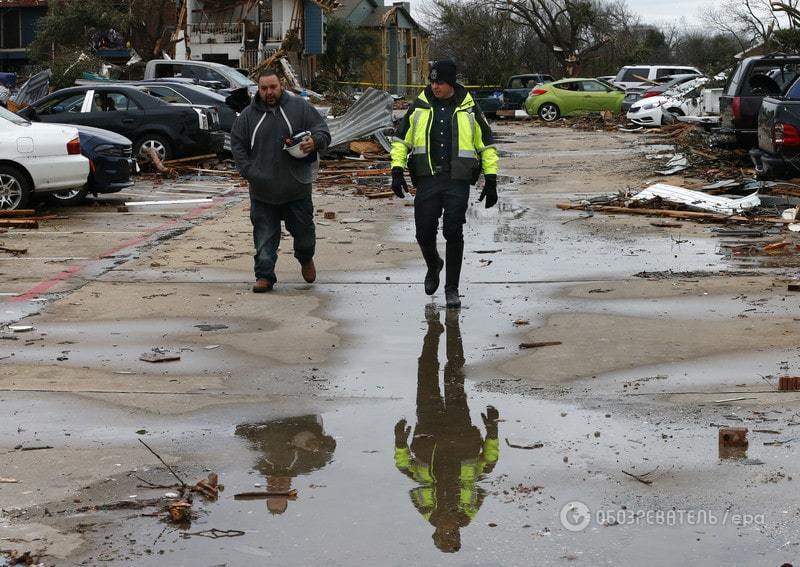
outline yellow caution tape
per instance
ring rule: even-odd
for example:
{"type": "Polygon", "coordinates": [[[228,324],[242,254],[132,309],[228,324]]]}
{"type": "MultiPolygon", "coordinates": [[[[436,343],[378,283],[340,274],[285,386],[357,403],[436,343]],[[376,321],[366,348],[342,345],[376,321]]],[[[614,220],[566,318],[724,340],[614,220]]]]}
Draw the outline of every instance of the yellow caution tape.
{"type": "MultiPolygon", "coordinates": [[[[386,87],[407,87],[424,88],[430,85],[428,84],[395,84],[389,83],[385,84],[372,82],[361,82],[341,81],[337,81],[336,84],[340,84],[377,87],[381,88],[386,87]]],[[[464,85],[465,88],[472,89],[495,89],[502,90],[502,87],[495,85],[464,85]]]]}

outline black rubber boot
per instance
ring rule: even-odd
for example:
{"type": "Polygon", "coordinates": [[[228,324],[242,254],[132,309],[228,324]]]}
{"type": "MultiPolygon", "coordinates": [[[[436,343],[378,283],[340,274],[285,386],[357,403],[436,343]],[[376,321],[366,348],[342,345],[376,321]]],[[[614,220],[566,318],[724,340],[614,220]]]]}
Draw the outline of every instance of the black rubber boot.
{"type": "Polygon", "coordinates": [[[448,241],[446,247],[446,271],[445,292],[446,304],[447,308],[461,308],[461,303],[458,291],[461,269],[462,265],[464,244],[463,241],[457,242],[452,242],[448,241]]]}
{"type": "Polygon", "coordinates": [[[428,295],[434,295],[440,284],[440,273],[444,266],[444,262],[440,256],[436,244],[424,245],[419,245],[427,266],[427,271],[424,282],[425,293],[428,295]]]}

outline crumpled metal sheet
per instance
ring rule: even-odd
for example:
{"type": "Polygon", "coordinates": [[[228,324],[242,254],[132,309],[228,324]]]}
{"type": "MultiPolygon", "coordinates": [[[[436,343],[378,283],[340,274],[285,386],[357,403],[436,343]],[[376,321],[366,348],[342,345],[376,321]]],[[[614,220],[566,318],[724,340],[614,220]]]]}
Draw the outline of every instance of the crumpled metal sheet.
{"type": "Polygon", "coordinates": [[[29,105],[48,94],[49,85],[52,75],[51,71],[47,69],[36,74],[23,84],[15,95],[11,99],[16,105],[21,106],[29,105]]]}
{"type": "Polygon", "coordinates": [[[761,205],[757,192],[745,197],[738,199],[725,198],[666,184],[660,183],[648,187],[631,198],[636,201],[644,201],[653,199],[657,197],[669,202],[686,205],[690,208],[699,210],[725,214],[732,214],[761,205]]]}
{"type": "Polygon", "coordinates": [[[356,101],[344,115],[332,119],[327,122],[331,135],[331,147],[370,136],[385,129],[393,126],[392,116],[393,100],[390,94],[384,91],[370,88],[356,101]]]}

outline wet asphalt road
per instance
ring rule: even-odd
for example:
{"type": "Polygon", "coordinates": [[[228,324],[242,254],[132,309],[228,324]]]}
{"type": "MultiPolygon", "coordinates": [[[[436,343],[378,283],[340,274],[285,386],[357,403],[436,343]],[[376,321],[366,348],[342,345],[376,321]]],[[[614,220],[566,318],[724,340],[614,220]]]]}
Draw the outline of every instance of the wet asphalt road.
{"type": "MultiPolygon", "coordinates": [[[[713,306],[692,297],[662,301],[566,299],[560,291],[578,283],[596,283],[599,289],[644,270],[713,271],[730,267],[711,237],[691,238],[688,244],[634,230],[598,239],[549,205],[510,186],[502,210],[471,209],[467,233],[463,310],[458,313],[444,311],[441,291],[429,305],[421,291],[422,262],[402,269],[359,274],[357,284],[344,273],[314,286],[313,292],[326,298],[326,315],[339,323],[341,342],[333,359],[323,366],[300,365],[300,372],[281,377],[265,369],[263,380],[301,379],[316,391],[315,397],[276,396],[273,402],[218,405],[174,415],[145,415],[92,398],[3,392],[4,424],[35,432],[38,444],[62,444],[67,430],[72,444],[112,443],[140,429],[144,440],[165,453],[182,453],[180,475],[193,480],[215,470],[226,488],[217,502],[196,502],[197,516],[189,526],[174,527],[138,510],[81,511],[89,503],[158,498],[170,489],[143,489],[141,480],[170,485],[170,475],[156,463],[87,487],[80,502],[65,501],[25,511],[15,521],[38,519],[47,507],[48,523],[65,528],[84,523],[85,549],[63,564],[178,565],[585,565],[779,565],[796,554],[798,508],[786,491],[792,483],[762,482],[756,475],[772,473],[777,465],[790,477],[799,462],[794,450],[753,443],[747,460],[720,460],[709,423],[742,411],[728,405],[697,408],[626,395],[621,384],[641,380],[640,394],[658,389],[667,375],[670,389],[715,380],[735,368],[743,374],[772,374],[779,359],[800,367],[795,349],[718,357],[629,370],[571,384],[523,384],[494,370],[497,362],[515,350],[525,335],[510,322],[524,316],[534,326],[557,312],[610,312],[647,317],[729,317],[749,307],[743,299],[715,298],[713,306]],[[281,491],[296,488],[298,497],[234,498],[235,493],[281,491]],[[652,475],[652,486],[634,481],[620,471],[652,475]]],[[[91,337],[85,347],[74,346],[70,356],[88,364],[114,330],[93,325],[53,326],[47,332],[67,336],[76,329],[91,337]]],[[[195,367],[228,374],[235,383],[238,361],[210,357],[194,359],[195,367]]],[[[193,321],[165,320],[158,323],[167,342],[193,321]]],[[[797,299],[759,306],[783,313],[797,312],[797,299]]],[[[17,352],[17,363],[58,353],[17,352]]],[[[409,222],[395,227],[397,239],[412,240],[409,222]]],[[[119,343],[149,329],[120,329],[119,343]]],[[[109,357],[110,368],[129,369],[109,357]]],[[[301,294],[306,286],[286,284],[301,294]]],[[[130,353],[142,351],[134,340],[130,353]]]]}

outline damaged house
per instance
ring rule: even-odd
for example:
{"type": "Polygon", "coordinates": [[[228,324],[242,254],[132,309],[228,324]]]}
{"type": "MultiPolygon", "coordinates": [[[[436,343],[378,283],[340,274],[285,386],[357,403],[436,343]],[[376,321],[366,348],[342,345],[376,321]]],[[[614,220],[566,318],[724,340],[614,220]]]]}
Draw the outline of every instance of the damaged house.
{"type": "Polygon", "coordinates": [[[175,58],[218,62],[234,67],[251,69],[282,47],[286,50],[293,65],[306,77],[314,76],[317,66],[316,57],[324,52],[325,15],[339,4],[334,0],[185,0],[186,42],[180,42],[176,45],[175,58]]]}
{"type": "Polygon", "coordinates": [[[398,2],[390,6],[384,6],[380,0],[340,0],[336,15],[346,20],[356,27],[370,29],[381,37],[381,50],[379,55],[365,65],[361,72],[360,81],[370,83],[394,94],[404,95],[418,91],[417,85],[427,85],[429,50],[429,35],[412,17],[409,2],[398,2]]]}
{"type": "Polygon", "coordinates": [[[27,48],[34,39],[37,20],[47,13],[47,0],[0,0],[0,71],[21,71],[23,67],[29,64],[27,48]]]}

